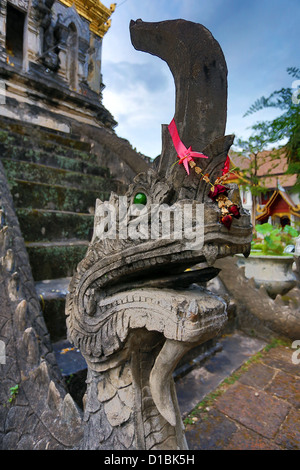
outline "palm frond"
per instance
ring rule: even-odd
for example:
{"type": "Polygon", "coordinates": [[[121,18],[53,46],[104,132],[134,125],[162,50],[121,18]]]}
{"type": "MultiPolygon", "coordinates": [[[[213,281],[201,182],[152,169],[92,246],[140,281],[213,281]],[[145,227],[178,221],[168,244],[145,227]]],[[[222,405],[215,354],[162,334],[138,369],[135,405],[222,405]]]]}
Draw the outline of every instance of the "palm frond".
{"type": "Polygon", "coordinates": [[[256,112],[268,107],[268,98],[266,98],[263,96],[255,101],[250,107],[248,111],[245,113],[243,117],[245,117],[256,112]]]}
{"type": "Polygon", "coordinates": [[[287,68],[287,70],[288,74],[292,76],[293,78],[300,79],[300,68],[296,67],[291,67],[287,68]]]}

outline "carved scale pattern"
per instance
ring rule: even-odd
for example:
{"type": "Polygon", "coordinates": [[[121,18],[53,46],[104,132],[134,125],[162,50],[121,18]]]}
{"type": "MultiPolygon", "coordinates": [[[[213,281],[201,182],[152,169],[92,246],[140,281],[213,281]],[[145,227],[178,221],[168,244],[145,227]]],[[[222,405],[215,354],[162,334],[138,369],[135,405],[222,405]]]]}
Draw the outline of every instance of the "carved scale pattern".
{"type": "Polygon", "coordinates": [[[24,449],[28,450],[45,449],[70,449],[76,447],[82,437],[81,428],[81,418],[78,410],[70,395],[66,393],[55,358],[36,294],[28,258],[3,168],[0,162],[0,276],[0,340],[5,342],[6,364],[0,364],[1,381],[0,386],[0,448],[4,450],[24,449]],[[9,388],[18,385],[18,395],[10,402],[9,388]]]}

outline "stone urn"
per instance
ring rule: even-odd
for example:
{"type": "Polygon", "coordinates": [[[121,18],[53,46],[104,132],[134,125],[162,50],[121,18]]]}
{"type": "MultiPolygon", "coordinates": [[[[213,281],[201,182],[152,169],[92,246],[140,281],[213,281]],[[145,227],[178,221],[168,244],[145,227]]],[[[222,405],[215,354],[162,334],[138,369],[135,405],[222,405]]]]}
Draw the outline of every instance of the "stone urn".
{"type": "Polygon", "coordinates": [[[240,267],[245,266],[245,277],[248,279],[254,278],[255,284],[258,288],[263,285],[271,298],[275,298],[278,294],[283,295],[290,291],[294,287],[296,286],[298,278],[292,268],[294,260],[293,256],[283,256],[263,255],[253,254],[246,258],[238,254],[236,255],[237,261],[237,265],[240,267]]]}

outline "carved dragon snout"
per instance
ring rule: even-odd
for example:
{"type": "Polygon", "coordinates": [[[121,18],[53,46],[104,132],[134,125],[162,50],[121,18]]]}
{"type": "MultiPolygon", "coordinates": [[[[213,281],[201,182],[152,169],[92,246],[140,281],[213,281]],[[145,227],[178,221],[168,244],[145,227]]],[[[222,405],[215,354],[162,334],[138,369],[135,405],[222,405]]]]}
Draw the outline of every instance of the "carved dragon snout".
{"type": "Polygon", "coordinates": [[[73,339],[84,355],[90,369],[97,373],[101,373],[130,361],[131,355],[136,353],[135,344],[129,341],[130,333],[134,332],[138,335],[141,329],[151,332],[157,332],[162,347],[157,356],[149,378],[149,383],[153,400],[159,412],[172,426],[176,426],[176,414],[177,409],[176,400],[172,393],[172,373],[179,361],[187,351],[199,344],[213,337],[220,331],[227,319],[225,302],[202,288],[178,291],[170,289],[145,288],[121,292],[99,300],[97,304],[95,315],[90,320],[89,324],[94,333],[86,334],[86,326],[80,337],[77,323],[75,332],[73,321],[68,323],[69,329],[73,339]]]}

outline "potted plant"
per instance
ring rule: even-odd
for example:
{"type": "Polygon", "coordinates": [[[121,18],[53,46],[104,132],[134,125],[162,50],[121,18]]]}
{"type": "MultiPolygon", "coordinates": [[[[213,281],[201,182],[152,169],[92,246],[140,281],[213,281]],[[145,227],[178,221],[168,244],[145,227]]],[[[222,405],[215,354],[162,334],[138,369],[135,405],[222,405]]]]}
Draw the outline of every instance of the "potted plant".
{"type": "Polygon", "coordinates": [[[268,223],[255,226],[256,234],[252,242],[252,249],[249,257],[245,259],[237,255],[238,259],[238,266],[245,266],[245,275],[248,279],[253,278],[257,287],[264,286],[270,297],[275,298],[277,294],[284,295],[297,284],[297,278],[292,269],[293,261],[294,263],[293,253],[294,239],[300,234],[292,227],[288,225],[283,228],[275,227],[268,223]]]}
{"type": "Polygon", "coordinates": [[[254,237],[251,244],[253,252],[260,252],[265,255],[276,255],[281,256],[285,254],[289,255],[293,252],[292,247],[294,248],[295,238],[299,236],[298,231],[289,225],[286,225],[283,229],[272,225],[268,223],[266,223],[259,225],[258,223],[255,227],[256,234],[259,236],[254,237]]]}

